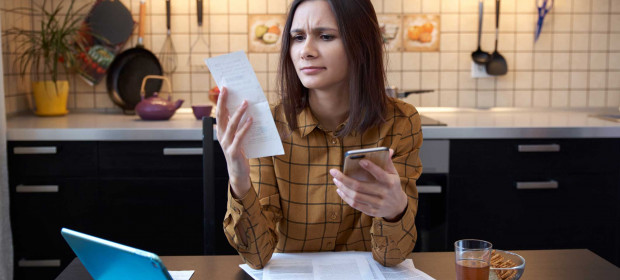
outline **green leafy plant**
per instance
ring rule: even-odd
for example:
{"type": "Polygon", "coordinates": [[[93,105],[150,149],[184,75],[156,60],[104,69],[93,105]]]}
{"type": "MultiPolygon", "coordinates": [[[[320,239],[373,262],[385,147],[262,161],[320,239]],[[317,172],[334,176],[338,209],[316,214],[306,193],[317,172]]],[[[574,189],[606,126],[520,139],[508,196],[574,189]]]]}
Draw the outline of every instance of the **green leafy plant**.
{"type": "Polygon", "coordinates": [[[55,84],[58,79],[59,71],[62,67],[67,74],[77,63],[76,53],[83,51],[85,42],[82,35],[87,34],[89,30],[81,30],[84,17],[83,12],[88,5],[84,5],[78,8],[75,7],[75,0],[71,0],[66,11],[63,6],[64,1],[55,1],[59,4],[49,10],[47,0],[32,7],[22,7],[4,11],[26,16],[41,16],[41,20],[37,23],[40,27],[33,30],[14,27],[9,29],[4,33],[14,42],[19,54],[15,61],[22,76],[32,69],[38,80],[39,69],[43,69],[43,79],[47,81],[49,75],[55,84]]]}

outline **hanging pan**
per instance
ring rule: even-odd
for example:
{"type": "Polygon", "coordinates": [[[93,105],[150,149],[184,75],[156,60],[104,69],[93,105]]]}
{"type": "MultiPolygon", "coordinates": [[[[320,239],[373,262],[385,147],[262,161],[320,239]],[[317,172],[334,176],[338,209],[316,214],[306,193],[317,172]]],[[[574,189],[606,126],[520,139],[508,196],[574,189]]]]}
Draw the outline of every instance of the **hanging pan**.
{"type": "MultiPolygon", "coordinates": [[[[122,108],[126,114],[133,114],[135,106],[140,102],[140,89],[143,78],[149,75],[162,75],[163,73],[161,65],[157,57],[150,51],[144,48],[143,43],[145,16],[146,11],[145,0],[140,0],[139,32],[138,43],[136,47],[124,51],[115,57],[108,71],[106,82],[108,93],[115,104],[122,108]]],[[[145,90],[147,97],[160,90],[162,85],[161,80],[148,83],[145,90]]]]}

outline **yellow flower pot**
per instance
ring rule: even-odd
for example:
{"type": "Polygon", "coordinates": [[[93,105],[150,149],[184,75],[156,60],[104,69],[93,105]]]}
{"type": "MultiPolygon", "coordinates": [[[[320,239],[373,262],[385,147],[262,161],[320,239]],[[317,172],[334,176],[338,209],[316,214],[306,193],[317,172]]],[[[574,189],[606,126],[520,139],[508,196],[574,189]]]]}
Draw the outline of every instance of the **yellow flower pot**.
{"type": "Polygon", "coordinates": [[[69,89],[69,84],[67,80],[63,80],[61,81],[57,81],[55,85],[53,81],[45,81],[33,82],[32,86],[35,104],[35,114],[41,116],[60,116],[68,114],[67,105],[67,101],[69,89]]]}

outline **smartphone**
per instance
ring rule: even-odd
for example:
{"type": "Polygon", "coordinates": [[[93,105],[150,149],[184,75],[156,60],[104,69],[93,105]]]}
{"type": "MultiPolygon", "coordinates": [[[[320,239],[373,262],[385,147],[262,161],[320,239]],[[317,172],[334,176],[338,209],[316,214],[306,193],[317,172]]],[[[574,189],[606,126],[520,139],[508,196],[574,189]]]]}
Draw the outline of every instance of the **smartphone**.
{"type": "Polygon", "coordinates": [[[389,160],[389,149],[386,147],[375,147],[377,148],[372,148],[353,150],[347,151],[345,154],[343,173],[348,176],[353,178],[359,181],[371,182],[375,180],[374,176],[364,169],[359,165],[359,161],[363,159],[367,159],[380,167],[385,169],[385,167],[389,160]]]}

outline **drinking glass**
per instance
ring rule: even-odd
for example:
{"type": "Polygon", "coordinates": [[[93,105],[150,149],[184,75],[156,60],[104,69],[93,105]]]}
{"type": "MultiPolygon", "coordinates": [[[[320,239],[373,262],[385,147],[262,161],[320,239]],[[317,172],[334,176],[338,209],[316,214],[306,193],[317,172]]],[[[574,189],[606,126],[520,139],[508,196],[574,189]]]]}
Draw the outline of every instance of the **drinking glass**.
{"type": "Polygon", "coordinates": [[[488,280],[489,278],[490,261],[492,250],[492,244],[488,241],[473,239],[462,239],[464,240],[459,240],[454,243],[455,249],[456,276],[457,280],[488,280]]]}

